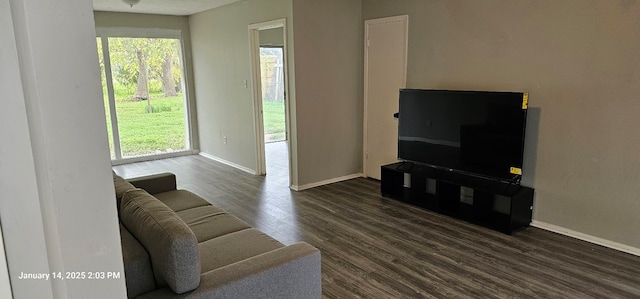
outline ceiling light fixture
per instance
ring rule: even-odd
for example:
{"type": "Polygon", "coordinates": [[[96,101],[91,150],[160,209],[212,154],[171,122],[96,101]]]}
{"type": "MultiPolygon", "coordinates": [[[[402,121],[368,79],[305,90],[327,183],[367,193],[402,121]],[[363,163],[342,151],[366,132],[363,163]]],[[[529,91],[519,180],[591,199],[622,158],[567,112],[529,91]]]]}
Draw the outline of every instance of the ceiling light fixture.
{"type": "Polygon", "coordinates": [[[125,3],[129,5],[131,6],[129,7],[132,7],[140,2],[140,0],[121,0],[125,3]]]}

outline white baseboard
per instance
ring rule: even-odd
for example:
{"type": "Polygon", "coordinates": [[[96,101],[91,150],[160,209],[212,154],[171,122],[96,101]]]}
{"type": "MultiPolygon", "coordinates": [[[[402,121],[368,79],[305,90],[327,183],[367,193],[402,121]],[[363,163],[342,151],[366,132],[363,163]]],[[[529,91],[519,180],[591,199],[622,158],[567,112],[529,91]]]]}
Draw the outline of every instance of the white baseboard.
{"type": "Polygon", "coordinates": [[[226,160],[203,152],[201,152],[198,154],[204,157],[221,163],[235,168],[246,172],[253,175],[257,175],[257,172],[254,170],[246,167],[226,160]]]}
{"type": "Polygon", "coordinates": [[[640,248],[638,248],[627,245],[597,237],[579,232],[563,227],[539,221],[533,220],[531,226],[550,231],[585,241],[620,251],[628,253],[633,255],[640,256],[640,248]]]}
{"type": "Polygon", "coordinates": [[[290,188],[295,191],[300,191],[320,186],[335,183],[352,179],[357,178],[363,177],[363,173],[355,173],[357,174],[353,174],[336,178],[334,178],[318,182],[302,185],[301,186],[295,185],[291,185],[290,188]]]}

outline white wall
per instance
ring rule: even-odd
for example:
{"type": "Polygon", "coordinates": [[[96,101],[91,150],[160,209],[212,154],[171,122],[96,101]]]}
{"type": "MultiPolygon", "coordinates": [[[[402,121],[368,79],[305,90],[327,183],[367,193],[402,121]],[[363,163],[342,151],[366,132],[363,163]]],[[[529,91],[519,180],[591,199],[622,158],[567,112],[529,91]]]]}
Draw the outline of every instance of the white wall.
{"type": "Polygon", "coordinates": [[[110,163],[95,40],[95,33],[91,1],[38,1],[0,0],[1,21],[0,32],[3,42],[0,46],[2,63],[0,85],[5,96],[0,114],[0,205],[0,213],[13,295],[17,298],[124,298],[126,294],[116,208],[110,169],[110,163]],[[20,272],[37,273],[49,273],[53,271],[96,271],[120,273],[120,279],[76,280],[19,280],[20,272]]]}
{"type": "MultiPolygon", "coordinates": [[[[0,88],[3,92],[3,109],[0,109],[0,218],[3,228],[4,243],[9,269],[9,278],[20,276],[20,271],[49,272],[49,268],[40,205],[36,188],[36,178],[29,134],[24,97],[20,75],[12,15],[9,0],[0,0],[0,41],[0,66],[0,88]]],[[[52,298],[52,289],[51,284],[30,284],[24,281],[14,279],[13,286],[14,293],[22,295],[26,298],[52,298]]]]}
{"type": "MultiPolygon", "coordinates": [[[[7,298],[5,299],[14,298],[11,290],[11,286],[10,282],[9,273],[6,260],[6,254],[4,248],[4,238],[0,235],[0,294],[0,298],[7,298]]],[[[0,228],[0,232],[1,234],[1,226],[0,228]]],[[[2,7],[1,3],[0,7],[2,7]]]]}
{"type": "Polygon", "coordinates": [[[640,249],[640,202],[640,193],[636,190],[640,183],[640,109],[638,102],[640,95],[640,17],[640,4],[635,1],[572,0],[568,1],[510,0],[460,0],[456,1],[436,0],[427,1],[419,0],[389,1],[362,0],[363,20],[405,14],[410,16],[407,86],[413,88],[430,88],[529,91],[529,113],[523,183],[535,187],[534,219],[541,225],[549,224],[597,238],[640,249]]]}

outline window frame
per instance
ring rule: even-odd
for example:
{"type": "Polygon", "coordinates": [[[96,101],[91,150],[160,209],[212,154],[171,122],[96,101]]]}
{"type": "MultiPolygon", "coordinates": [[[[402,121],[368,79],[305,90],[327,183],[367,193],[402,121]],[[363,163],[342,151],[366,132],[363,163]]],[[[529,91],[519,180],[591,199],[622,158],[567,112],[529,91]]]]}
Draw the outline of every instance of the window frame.
{"type": "Polygon", "coordinates": [[[104,72],[107,90],[107,95],[109,103],[109,116],[111,120],[112,137],[115,158],[112,159],[112,165],[118,165],[137,162],[196,154],[198,150],[194,150],[193,134],[195,124],[192,120],[191,96],[189,90],[187,80],[191,79],[187,75],[187,67],[185,51],[185,43],[182,30],[176,29],[144,28],[114,27],[96,27],[96,39],[100,40],[102,48],[102,54],[104,61],[104,72]],[[123,157],[120,142],[118,123],[116,112],[115,96],[109,51],[108,38],[158,38],[175,39],[179,40],[182,78],[181,85],[185,115],[185,127],[186,149],[168,153],[154,154],[131,157],[123,157]]]}

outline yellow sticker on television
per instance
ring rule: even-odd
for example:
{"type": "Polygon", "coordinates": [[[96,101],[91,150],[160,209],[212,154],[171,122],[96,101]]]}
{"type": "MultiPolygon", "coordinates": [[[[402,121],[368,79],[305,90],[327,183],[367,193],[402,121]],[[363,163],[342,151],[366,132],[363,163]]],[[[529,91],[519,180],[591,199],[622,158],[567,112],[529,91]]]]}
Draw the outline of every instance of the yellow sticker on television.
{"type": "Polygon", "coordinates": [[[522,109],[528,109],[528,92],[526,92],[523,94],[522,109]]]}
{"type": "Polygon", "coordinates": [[[514,167],[510,167],[510,172],[511,174],[522,175],[522,171],[521,168],[514,167]]]}

